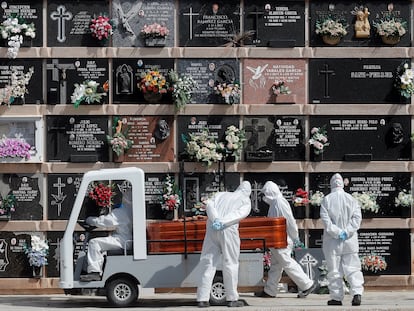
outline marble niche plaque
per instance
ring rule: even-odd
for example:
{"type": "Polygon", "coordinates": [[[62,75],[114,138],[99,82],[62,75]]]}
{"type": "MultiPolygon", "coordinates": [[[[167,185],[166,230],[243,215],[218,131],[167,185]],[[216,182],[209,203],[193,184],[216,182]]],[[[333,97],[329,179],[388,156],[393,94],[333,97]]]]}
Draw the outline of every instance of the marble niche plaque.
{"type": "Polygon", "coordinates": [[[255,33],[244,40],[244,45],[251,45],[259,47],[266,47],[287,48],[291,47],[304,46],[305,30],[305,1],[290,0],[274,1],[260,0],[245,4],[244,13],[244,32],[252,31],[255,33]]]}
{"type": "Polygon", "coordinates": [[[48,219],[51,220],[69,219],[71,211],[79,189],[83,174],[47,174],[48,200],[48,219]]]}
{"type": "Polygon", "coordinates": [[[109,158],[108,146],[106,136],[108,133],[108,121],[107,117],[99,116],[47,116],[46,121],[47,130],[46,145],[47,161],[52,162],[98,162],[96,161],[108,162],[109,158]]]}
{"type": "MultiPolygon", "coordinates": [[[[90,105],[95,105],[106,104],[108,101],[108,94],[103,91],[104,84],[108,81],[108,60],[104,59],[48,59],[46,64],[47,78],[47,98],[48,104],[72,104],[71,97],[75,89],[75,84],[81,84],[87,81],[94,81],[100,84],[98,90],[101,93],[105,93],[102,97],[101,101],[92,103],[90,105]]],[[[81,103],[81,105],[89,105],[84,103],[81,103]]]]}
{"type": "Polygon", "coordinates": [[[174,118],[173,116],[126,116],[121,118],[125,120],[125,125],[128,129],[127,138],[133,141],[132,146],[120,159],[115,156],[116,161],[122,160],[124,162],[170,162],[174,161],[174,128],[173,124],[174,118]]]}
{"type": "Polygon", "coordinates": [[[244,152],[245,156],[245,161],[250,162],[265,162],[291,160],[303,161],[305,158],[305,140],[304,120],[302,117],[272,116],[267,117],[263,116],[256,116],[252,117],[245,117],[244,122],[244,128],[246,132],[246,140],[244,152]]]}
{"type": "Polygon", "coordinates": [[[25,278],[32,277],[33,273],[32,267],[29,265],[29,261],[26,254],[24,252],[24,245],[30,242],[30,235],[25,233],[16,233],[12,232],[0,231],[0,278],[25,278]]]}
{"type": "Polygon", "coordinates": [[[360,47],[379,46],[406,46],[410,46],[410,32],[411,28],[410,3],[406,1],[399,0],[390,2],[373,0],[360,3],[336,0],[332,1],[322,1],[314,1],[309,4],[310,8],[310,46],[356,46],[360,47]],[[406,22],[406,33],[401,37],[399,41],[390,45],[383,42],[382,37],[378,35],[374,25],[388,15],[406,22]],[[346,29],[347,35],[343,36],[340,42],[334,45],[330,45],[323,42],[322,36],[316,33],[316,22],[329,17],[341,20],[343,24],[347,25],[346,29]],[[357,36],[355,28],[357,18],[355,13],[367,7],[369,13],[368,20],[370,24],[370,32],[365,36],[357,36]]]}
{"type": "Polygon", "coordinates": [[[0,182],[1,196],[3,198],[9,194],[14,195],[15,199],[16,197],[15,211],[11,213],[11,220],[43,220],[43,207],[42,203],[43,201],[42,194],[44,193],[43,184],[43,175],[39,174],[2,174],[0,182]]]}
{"type": "Polygon", "coordinates": [[[224,177],[218,174],[210,173],[191,173],[185,172],[183,178],[182,192],[183,198],[184,212],[188,215],[196,215],[203,212],[198,207],[199,205],[218,191],[234,191],[240,184],[240,173],[226,173],[224,177]]]}
{"type": "Polygon", "coordinates": [[[227,84],[240,84],[240,79],[239,62],[235,59],[178,59],[177,64],[178,72],[181,74],[191,75],[198,85],[198,89],[192,94],[192,103],[205,104],[209,103],[216,104],[226,104],[225,99],[220,95],[216,94],[214,87],[220,84],[226,83],[227,84]]]}
{"type": "Polygon", "coordinates": [[[245,82],[243,86],[243,104],[284,104],[305,103],[306,76],[305,71],[306,64],[304,60],[286,59],[245,59],[243,63],[243,79],[245,82]]]}
{"type": "Polygon", "coordinates": [[[398,67],[409,61],[408,59],[375,59],[362,58],[358,59],[313,59],[309,60],[309,97],[310,103],[317,104],[321,103],[366,104],[401,103],[402,100],[394,84],[397,74],[398,67]]]}
{"type": "Polygon", "coordinates": [[[190,133],[196,133],[201,131],[205,128],[207,128],[212,136],[219,141],[224,141],[225,137],[225,132],[228,126],[233,125],[239,128],[239,116],[228,116],[212,115],[208,116],[198,115],[196,116],[178,116],[177,125],[178,123],[178,131],[177,135],[180,139],[177,140],[178,146],[178,156],[179,160],[188,160],[188,155],[185,154],[185,148],[186,144],[184,142],[181,138],[182,135],[187,135],[190,133]]]}
{"type": "Polygon", "coordinates": [[[144,96],[138,86],[141,80],[141,74],[153,69],[157,69],[167,80],[168,83],[168,72],[174,68],[174,59],[133,59],[129,58],[125,59],[119,58],[113,58],[113,103],[121,103],[135,104],[140,103],[151,104],[164,104],[172,102],[171,92],[162,95],[162,97],[156,102],[148,101],[144,96]]]}
{"type": "MultiPolygon", "coordinates": [[[[35,37],[31,38],[23,35],[23,42],[20,47],[41,47],[43,44],[43,37],[42,33],[43,25],[43,0],[34,0],[28,1],[20,0],[13,0],[11,1],[2,1],[0,8],[1,22],[2,22],[11,16],[17,16],[23,19],[24,23],[29,24],[34,24],[35,30],[35,37]]],[[[7,40],[1,39],[1,46],[6,47],[8,46],[7,40]]]]}
{"type": "Polygon", "coordinates": [[[170,0],[156,1],[142,1],[120,0],[113,0],[112,5],[113,19],[116,26],[112,38],[113,46],[120,47],[145,47],[145,41],[141,33],[141,31],[145,25],[151,25],[155,23],[166,26],[169,32],[165,39],[165,47],[170,47],[174,46],[175,14],[175,10],[174,1],[170,0]]]}
{"type": "MultiPolygon", "coordinates": [[[[388,218],[398,218],[402,217],[402,207],[395,205],[395,198],[398,196],[399,192],[404,190],[411,191],[410,173],[399,172],[395,173],[384,172],[380,173],[374,172],[368,173],[370,172],[341,172],[341,174],[344,179],[344,190],[351,194],[355,192],[362,193],[362,192],[371,193],[376,196],[376,201],[379,206],[378,213],[362,210],[363,217],[388,218]]],[[[334,173],[310,173],[309,178],[309,184],[310,192],[320,191],[324,193],[325,195],[330,193],[330,188],[329,181],[333,174],[334,173]]]]}
{"type": "Polygon", "coordinates": [[[11,105],[32,104],[39,104],[43,103],[43,95],[42,91],[43,87],[42,80],[42,60],[36,59],[0,59],[0,88],[4,88],[11,85],[11,76],[13,72],[17,73],[18,77],[27,73],[28,73],[30,68],[33,68],[33,73],[30,80],[28,85],[26,85],[27,91],[24,98],[20,97],[16,97],[11,105]]]}
{"type": "Polygon", "coordinates": [[[411,120],[409,116],[332,116],[315,116],[310,118],[310,130],[314,127],[325,127],[327,132],[329,146],[324,148],[324,152],[320,155],[315,155],[311,147],[310,154],[311,160],[353,161],[378,161],[382,160],[399,161],[407,161],[411,159],[412,150],[410,137],[411,133],[411,120]]]}
{"type": "MultiPolygon", "coordinates": [[[[105,42],[92,37],[89,27],[92,19],[101,15],[109,17],[109,1],[86,0],[82,1],[67,1],[54,0],[48,1],[47,14],[47,22],[48,26],[47,39],[47,46],[52,47],[84,46],[95,47],[99,47],[106,44],[105,42]]],[[[68,50],[68,54],[70,54],[70,50],[68,50]]]]}
{"type": "Polygon", "coordinates": [[[252,188],[251,198],[252,202],[252,207],[251,216],[266,216],[268,211],[269,205],[263,201],[263,195],[261,194],[261,190],[267,181],[272,181],[278,185],[280,190],[289,203],[293,206],[292,198],[298,188],[304,188],[305,180],[305,175],[302,173],[276,173],[271,172],[267,173],[244,173],[244,180],[250,181],[252,188]]]}
{"type": "Polygon", "coordinates": [[[162,196],[164,192],[166,174],[148,173],[150,174],[145,174],[145,193],[146,215],[147,219],[165,219],[165,214],[161,207],[162,201],[162,196]]]}
{"type": "Polygon", "coordinates": [[[240,2],[235,0],[223,1],[210,1],[196,2],[189,0],[179,1],[178,15],[179,25],[179,46],[211,46],[215,47],[222,46],[233,46],[233,42],[236,37],[240,35],[240,17],[241,13],[240,6],[240,2]]]}

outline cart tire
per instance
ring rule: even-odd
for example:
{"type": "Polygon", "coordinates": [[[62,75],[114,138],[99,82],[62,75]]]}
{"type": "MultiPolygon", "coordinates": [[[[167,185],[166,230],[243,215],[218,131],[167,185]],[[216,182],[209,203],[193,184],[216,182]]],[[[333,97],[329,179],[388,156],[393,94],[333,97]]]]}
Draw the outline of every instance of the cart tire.
{"type": "Polygon", "coordinates": [[[129,305],[138,299],[138,288],[137,283],[127,278],[121,278],[112,280],[108,283],[106,287],[107,295],[107,300],[113,305],[120,307],[124,307],[129,305]]]}
{"type": "Polygon", "coordinates": [[[226,296],[223,278],[221,275],[216,275],[214,278],[211,289],[210,298],[210,303],[213,305],[224,305],[226,302],[226,296]]]}

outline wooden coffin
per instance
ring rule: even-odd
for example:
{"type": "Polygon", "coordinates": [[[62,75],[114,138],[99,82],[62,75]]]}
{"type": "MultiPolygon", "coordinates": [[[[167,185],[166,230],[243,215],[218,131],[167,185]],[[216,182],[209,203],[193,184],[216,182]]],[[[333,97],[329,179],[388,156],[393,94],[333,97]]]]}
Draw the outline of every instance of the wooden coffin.
{"type": "MultiPolygon", "coordinates": [[[[206,224],[206,220],[197,220],[195,221],[179,222],[152,222],[147,224],[148,253],[166,253],[201,252],[202,245],[205,234],[206,224]],[[184,237],[184,225],[185,227],[186,237],[184,237]]],[[[250,217],[240,221],[239,230],[242,250],[251,250],[269,248],[283,248],[287,247],[286,221],[285,218],[250,217]]]]}

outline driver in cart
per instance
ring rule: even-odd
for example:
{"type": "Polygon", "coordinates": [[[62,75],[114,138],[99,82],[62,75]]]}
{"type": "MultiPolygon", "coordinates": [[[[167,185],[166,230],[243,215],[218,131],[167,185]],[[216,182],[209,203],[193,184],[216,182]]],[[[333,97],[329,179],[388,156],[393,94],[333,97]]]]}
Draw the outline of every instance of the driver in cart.
{"type": "Polygon", "coordinates": [[[124,249],[132,246],[131,242],[133,238],[132,235],[132,191],[130,187],[123,193],[122,202],[120,205],[114,207],[112,211],[106,215],[102,215],[98,217],[87,217],[85,221],[88,225],[100,228],[115,228],[112,234],[106,237],[99,237],[91,239],[88,244],[87,257],[87,274],[81,275],[80,278],[81,281],[97,281],[101,280],[102,268],[104,261],[104,255],[106,251],[124,249]]]}

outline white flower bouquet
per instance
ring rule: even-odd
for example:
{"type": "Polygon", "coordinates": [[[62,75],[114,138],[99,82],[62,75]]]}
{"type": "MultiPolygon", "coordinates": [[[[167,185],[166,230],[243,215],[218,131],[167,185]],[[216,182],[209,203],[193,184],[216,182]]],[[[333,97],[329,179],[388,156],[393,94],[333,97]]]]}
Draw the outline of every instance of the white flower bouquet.
{"type": "Polygon", "coordinates": [[[414,70],[410,68],[408,63],[405,63],[397,69],[397,74],[394,85],[397,89],[399,91],[400,95],[406,98],[410,98],[414,92],[414,70]]]}
{"type": "Polygon", "coordinates": [[[23,36],[30,38],[35,38],[36,34],[35,33],[35,28],[33,23],[27,24],[24,19],[18,16],[14,15],[7,18],[0,25],[0,33],[3,39],[8,40],[8,49],[7,56],[12,59],[16,58],[19,51],[20,47],[23,42],[23,36]]]}
{"type": "Polygon", "coordinates": [[[234,156],[237,160],[240,158],[243,147],[243,144],[246,139],[245,137],[245,133],[244,129],[240,129],[233,125],[229,125],[231,126],[228,126],[225,132],[225,136],[226,144],[225,142],[226,154],[228,156],[234,156]]]}
{"type": "Polygon", "coordinates": [[[370,211],[374,213],[378,213],[379,209],[379,206],[376,201],[377,197],[374,194],[367,192],[358,193],[360,192],[355,192],[351,194],[358,202],[362,210],[366,211],[370,211]]]}
{"type": "Polygon", "coordinates": [[[396,17],[390,14],[386,14],[385,16],[377,21],[372,22],[374,27],[375,27],[376,31],[379,36],[392,36],[401,37],[406,34],[408,25],[407,26],[407,21],[404,20],[398,17],[396,17]]]}
{"type": "Polygon", "coordinates": [[[412,207],[411,206],[413,202],[413,198],[411,193],[404,189],[405,190],[400,191],[395,199],[395,206],[410,207],[412,207]]]}
{"type": "Polygon", "coordinates": [[[346,35],[347,35],[347,30],[348,24],[343,20],[336,18],[331,17],[327,17],[325,18],[321,18],[316,21],[315,29],[315,33],[322,36],[327,35],[335,37],[342,37],[346,35]]]}
{"type": "Polygon", "coordinates": [[[47,257],[49,249],[49,246],[46,240],[42,240],[39,236],[33,235],[31,237],[31,242],[30,246],[26,245],[25,244],[24,250],[28,257],[30,266],[39,267],[43,266],[48,264],[47,257]]]}
{"type": "Polygon", "coordinates": [[[107,95],[108,87],[108,83],[105,83],[102,88],[98,85],[100,84],[93,80],[89,80],[84,82],[81,84],[75,84],[75,88],[73,93],[71,96],[71,101],[77,109],[81,103],[91,104],[94,103],[101,103],[102,97],[107,95]]]}
{"type": "Polygon", "coordinates": [[[310,204],[314,206],[320,206],[323,200],[324,196],[323,192],[317,191],[313,193],[310,198],[310,204]]]}
{"type": "Polygon", "coordinates": [[[169,77],[172,84],[172,95],[175,107],[178,111],[182,110],[187,104],[191,102],[192,94],[194,90],[198,88],[198,85],[191,75],[179,75],[176,71],[172,70],[169,73],[169,77]]]}

